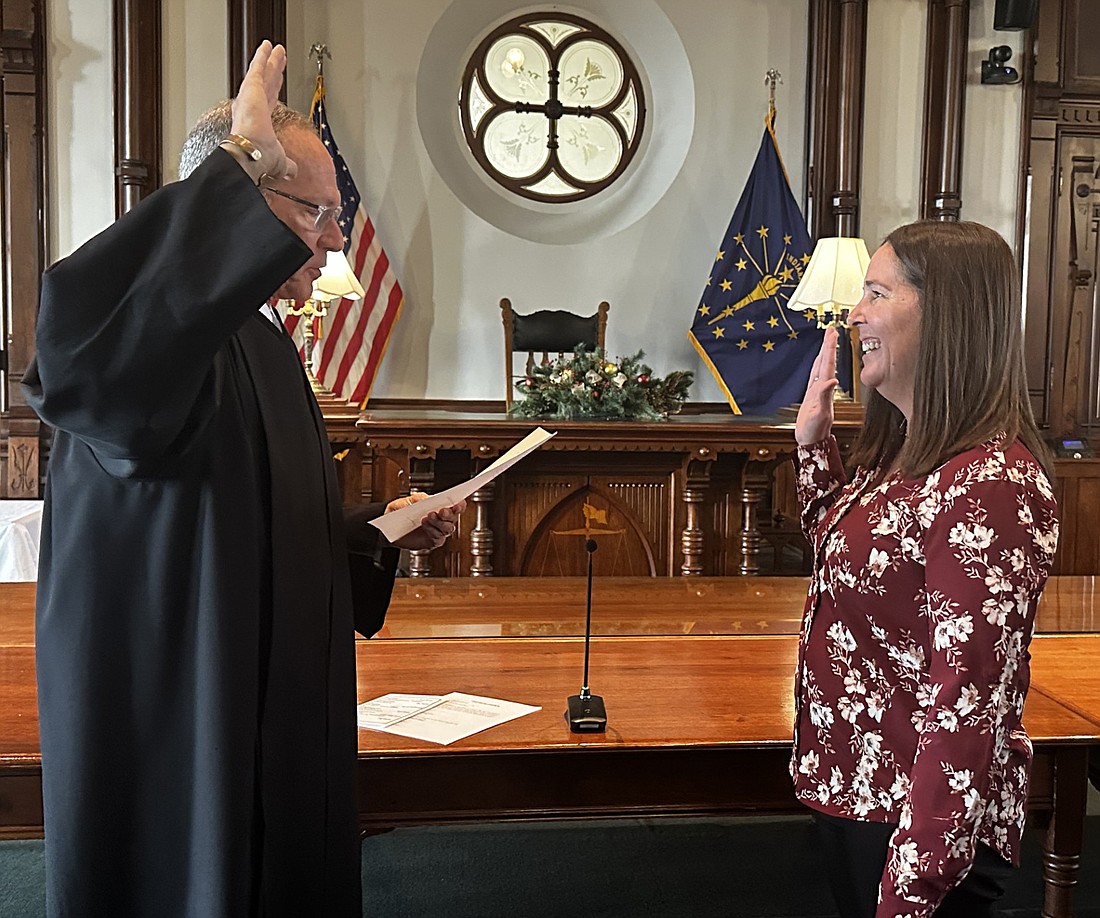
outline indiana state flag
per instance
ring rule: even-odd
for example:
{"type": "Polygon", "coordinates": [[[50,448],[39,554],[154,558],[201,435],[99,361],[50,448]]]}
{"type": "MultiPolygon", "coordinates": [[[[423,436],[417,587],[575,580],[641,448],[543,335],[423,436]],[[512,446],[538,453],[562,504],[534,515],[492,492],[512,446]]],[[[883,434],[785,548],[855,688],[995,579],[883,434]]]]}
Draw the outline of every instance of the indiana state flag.
{"type": "Polygon", "coordinates": [[[782,407],[802,400],[812,364],[824,338],[814,311],[793,312],[787,307],[814,250],[805,222],[790,189],[774,136],[774,111],[768,115],[760,148],[746,185],[714,261],[688,336],[724,391],[734,414],[771,415],[782,407]]]}

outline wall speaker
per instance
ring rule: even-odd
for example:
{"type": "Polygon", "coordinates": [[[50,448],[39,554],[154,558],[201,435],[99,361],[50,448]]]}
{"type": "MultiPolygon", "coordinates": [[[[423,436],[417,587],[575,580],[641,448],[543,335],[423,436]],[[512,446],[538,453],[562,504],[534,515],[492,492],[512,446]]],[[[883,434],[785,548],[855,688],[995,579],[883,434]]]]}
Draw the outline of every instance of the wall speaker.
{"type": "Polygon", "coordinates": [[[1034,23],[1037,13],[1039,0],[996,0],[993,29],[998,30],[1022,30],[1030,28],[1034,23]]]}

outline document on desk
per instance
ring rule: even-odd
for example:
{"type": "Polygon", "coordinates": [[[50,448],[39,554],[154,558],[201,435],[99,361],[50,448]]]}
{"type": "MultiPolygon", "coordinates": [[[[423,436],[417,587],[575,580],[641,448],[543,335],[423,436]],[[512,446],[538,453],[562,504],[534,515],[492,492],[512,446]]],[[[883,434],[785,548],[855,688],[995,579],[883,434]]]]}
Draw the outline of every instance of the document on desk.
{"type": "Polygon", "coordinates": [[[467,481],[395,511],[390,512],[370,521],[389,541],[393,542],[417,528],[428,513],[452,506],[468,497],[555,435],[539,426],[487,467],[467,481]]]}
{"type": "Polygon", "coordinates": [[[358,723],[361,727],[446,745],[494,726],[539,710],[541,707],[457,692],[442,696],[391,694],[358,705],[358,723]]]}

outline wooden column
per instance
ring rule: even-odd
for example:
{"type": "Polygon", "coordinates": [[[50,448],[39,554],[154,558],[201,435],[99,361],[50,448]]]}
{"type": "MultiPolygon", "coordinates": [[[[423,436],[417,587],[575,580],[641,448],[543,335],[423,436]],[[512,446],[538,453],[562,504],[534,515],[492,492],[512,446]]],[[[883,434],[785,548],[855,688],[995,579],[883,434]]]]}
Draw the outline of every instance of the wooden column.
{"type": "Polygon", "coordinates": [[[161,127],[161,0],[113,0],[115,145],[116,217],[127,212],[161,185],[162,138],[161,127]]]}
{"type": "Polygon", "coordinates": [[[810,12],[808,109],[810,118],[809,153],[808,223],[812,237],[858,235],[862,154],[862,135],[866,32],[866,0],[811,0],[810,12]]]}
{"type": "MultiPolygon", "coordinates": [[[[257,46],[266,38],[276,44],[286,42],[286,0],[227,0],[228,25],[229,81],[228,94],[230,98],[235,95],[257,46]]],[[[285,82],[280,97],[285,101],[285,82]]]]}
{"type": "Polygon", "coordinates": [[[930,0],[929,7],[924,105],[925,117],[922,154],[921,189],[921,218],[956,222],[960,218],[962,141],[969,13],[969,0],[930,0]]]}
{"type": "Polygon", "coordinates": [[[25,402],[19,384],[33,353],[39,278],[46,265],[47,212],[46,175],[46,70],[43,4],[29,0],[0,0],[0,110],[4,132],[4,154],[0,163],[0,248],[3,260],[0,282],[3,294],[3,308],[0,314],[0,410],[0,445],[4,462],[0,496],[12,498],[34,498],[40,495],[40,438],[45,429],[25,402]]]}

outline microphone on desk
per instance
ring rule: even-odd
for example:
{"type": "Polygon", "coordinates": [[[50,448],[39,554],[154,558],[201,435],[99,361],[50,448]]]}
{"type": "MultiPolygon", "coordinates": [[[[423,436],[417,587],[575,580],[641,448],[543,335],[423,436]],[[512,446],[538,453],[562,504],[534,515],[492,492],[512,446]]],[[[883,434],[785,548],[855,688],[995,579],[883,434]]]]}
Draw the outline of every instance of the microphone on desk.
{"type": "Polygon", "coordinates": [[[586,542],[585,547],[588,554],[587,577],[587,593],[583,681],[580,694],[568,697],[565,717],[570,725],[571,733],[588,733],[605,732],[607,723],[606,710],[602,696],[591,695],[589,688],[589,663],[591,632],[593,556],[598,544],[590,537],[586,542]]]}

